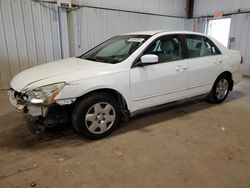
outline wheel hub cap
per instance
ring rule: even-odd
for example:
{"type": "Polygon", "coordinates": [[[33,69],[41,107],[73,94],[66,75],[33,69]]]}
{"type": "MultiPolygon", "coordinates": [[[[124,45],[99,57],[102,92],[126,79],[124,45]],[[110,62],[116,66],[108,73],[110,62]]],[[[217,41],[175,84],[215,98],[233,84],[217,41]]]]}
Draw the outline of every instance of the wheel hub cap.
{"type": "Polygon", "coordinates": [[[104,133],[110,129],[114,123],[115,119],[116,116],[115,111],[112,105],[108,103],[104,102],[101,102],[94,105],[90,108],[86,114],[85,119],[85,124],[88,129],[91,133],[98,134],[104,133]]]}
{"type": "Polygon", "coordinates": [[[105,119],[105,116],[107,115],[104,114],[100,114],[97,116],[97,120],[102,121],[106,120],[105,119]]]}
{"type": "Polygon", "coordinates": [[[218,83],[216,87],[216,96],[218,99],[222,99],[227,95],[228,91],[228,89],[229,85],[227,80],[225,79],[221,79],[218,83]]]}

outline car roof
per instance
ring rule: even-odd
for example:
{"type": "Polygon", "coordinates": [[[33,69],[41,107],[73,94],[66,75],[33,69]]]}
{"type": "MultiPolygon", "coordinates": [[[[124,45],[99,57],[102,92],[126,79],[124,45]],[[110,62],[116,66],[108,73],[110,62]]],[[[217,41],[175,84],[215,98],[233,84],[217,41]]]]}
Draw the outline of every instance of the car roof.
{"type": "Polygon", "coordinates": [[[140,31],[123,34],[126,35],[153,35],[157,33],[164,32],[164,30],[150,30],[146,31],[140,31]]]}
{"type": "Polygon", "coordinates": [[[188,31],[174,31],[158,30],[150,30],[148,31],[140,31],[129,33],[123,34],[126,35],[152,35],[150,36],[157,34],[165,34],[163,35],[168,34],[193,34],[200,35],[204,35],[204,34],[196,32],[188,31]]]}

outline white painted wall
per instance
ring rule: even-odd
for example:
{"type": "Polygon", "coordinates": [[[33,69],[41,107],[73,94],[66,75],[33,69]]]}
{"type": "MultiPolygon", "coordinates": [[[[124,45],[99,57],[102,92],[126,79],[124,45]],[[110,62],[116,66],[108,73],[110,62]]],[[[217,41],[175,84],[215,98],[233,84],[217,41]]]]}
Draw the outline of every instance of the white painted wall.
{"type": "Polygon", "coordinates": [[[236,12],[240,9],[242,11],[249,11],[250,9],[250,0],[195,0],[194,9],[194,17],[204,16],[213,15],[217,11],[221,11],[225,14],[226,13],[236,12]]]}
{"type": "Polygon", "coordinates": [[[173,18],[161,16],[149,15],[135,13],[115,11],[111,10],[107,10],[92,8],[83,7],[68,14],[69,32],[69,41],[70,56],[80,55],[101,42],[115,35],[131,32],[143,30],[156,30],[160,29],[169,30],[185,30],[185,19],[181,18],[173,18]]]}
{"type": "Polygon", "coordinates": [[[198,18],[194,19],[191,19],[187,20],[187,29],[188,31],[192,31],[201,33],[205,33],[206,29],[206,25],[207,25],[208,18],[198,18]]]}
{"type": "MultiPolygon", "coordinates": [[[[129,12],[82,7],[78,10],[70,12],[67,16],[66,10],[58,10],[55,0],[48,0],[35,2],[31,0],[0,0],[0,89],[8,89],[10,80],[19,72],[33,66],[52,61],[57,60],[64,57],[68,57],[69,53],[72,56],[81,54],[111,36],[127,32],[142,30],[154,30],[158,29],[175,30],[181,30],[185,29],[185,19],[135,13],[129,12]],[[46,1],[54,2],[54,4],[44,2],[46,1]]],[[[92,0],[72,0],[72,3],[81,5],[140,12],[181,17],[185,17],[186,0],[92,0]]]]}
{"type": "Polygon", "coordinates": [[[59,31],[58,11],[57,6],[53,4],[43,3],[42,4],[33,2],[29,0],[0,0],[0,89],[5,88],[5,89],[9,88],[9,82],[11,78],[17,74],[17,73],[30,67],[61,58],[61,53],[59,31]]]}
{"type": "Polygon", "coordinates": [[[124,10],[135,11],[148,13],[161,14],[165,15],[178,16],[185,17],[186,13],[185,11],[186,7],[186,0],[72,0],[72,4],[100,7],[124,10]]]}
{"type": "Polygon", "coordinates": [[[241,65],[241,69],[244,75],[246,75],[250,76],[250,14],[240,14],[238,15],[232,15],[231,26],[230,32],[229,36],[235,38],[235,40],[232,44],[232,49],[236,49],[241,51],[244,61],[245,62],[241,65]]]}

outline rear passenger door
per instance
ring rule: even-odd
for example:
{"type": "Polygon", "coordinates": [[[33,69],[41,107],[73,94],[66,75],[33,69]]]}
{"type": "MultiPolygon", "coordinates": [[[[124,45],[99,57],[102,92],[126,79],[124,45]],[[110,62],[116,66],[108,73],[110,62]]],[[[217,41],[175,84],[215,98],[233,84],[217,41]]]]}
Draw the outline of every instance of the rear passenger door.
{"type": "Polygon", "coordinates": [[[204,94],[210,91],[214,82],[218,76],[222,69],[222,56],[219,50],[211,40],[204,36],[196,35],[185,35],[184,40],[186,43],[186,47],[188,67],[188,80],[187,93],[187,97],[195,96],[200,94],[204,94]]]}

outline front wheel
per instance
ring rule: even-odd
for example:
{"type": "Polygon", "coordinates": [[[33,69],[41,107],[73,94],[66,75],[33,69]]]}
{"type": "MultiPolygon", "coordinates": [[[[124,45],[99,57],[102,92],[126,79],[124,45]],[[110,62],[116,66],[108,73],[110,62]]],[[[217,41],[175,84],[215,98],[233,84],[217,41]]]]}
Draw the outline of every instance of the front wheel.
{"type": "Polygon", "coordinates": [[[119,123],[120,119],[120,113],[119,106],[116,99],[112,96],[105,93],[93,93],[92,95],[85,98],[80,101],[75,107],[72,114],[72,120],[74,129],[80,134],[89,139],[98,139],[106,136],[112,132],[119,123]]]}
{"type": "Polygon", "coordinates": [[[223,75],[219,77],[218,77],[214,84],[214,85],[208,97],[209,101],[215,103],[221,103],[225,100],[228,95],[229,91],[229,82],[230,84],[228,77],[223,75]]]}

